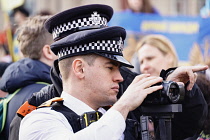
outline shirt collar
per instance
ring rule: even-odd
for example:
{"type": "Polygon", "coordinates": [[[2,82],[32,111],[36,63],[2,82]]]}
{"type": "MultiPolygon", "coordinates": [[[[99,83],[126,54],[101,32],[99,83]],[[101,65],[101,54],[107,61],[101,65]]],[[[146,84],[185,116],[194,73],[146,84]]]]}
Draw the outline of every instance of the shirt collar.
{"type": "MultiPolygon", "coordinates": [[[[61,99],[62,97],[64,101],[63,104],[64,105],[69,108],[76,113],[76,114],[81,115],[86,112],[94,111],[96,110],[94,110],[86,104],[80,100],[67,93],[64,90],[61,95],[61,99]]],[[[103,115],[106,111],[102,108],[99,108],[98,111],[100,111],[103,115]]]]}

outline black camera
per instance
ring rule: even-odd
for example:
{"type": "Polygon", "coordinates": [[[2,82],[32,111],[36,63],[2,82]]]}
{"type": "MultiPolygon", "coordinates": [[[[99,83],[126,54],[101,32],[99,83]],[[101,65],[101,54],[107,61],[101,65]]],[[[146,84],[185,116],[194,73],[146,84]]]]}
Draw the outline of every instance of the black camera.
{"type": "Polygon", "coordinates": [[[152,86],[159,85],[163,84],[163,88],[160,90],[154,92],[148,95],[147,96],[142,104],[143,105],[147,105],[166,104],[172,104],[181,103],[184,99],[185,93],[185,89],[183,85],[179,85],[175,82],[171,81],[164,81],[162,82],[154,85],[152,86]]]}

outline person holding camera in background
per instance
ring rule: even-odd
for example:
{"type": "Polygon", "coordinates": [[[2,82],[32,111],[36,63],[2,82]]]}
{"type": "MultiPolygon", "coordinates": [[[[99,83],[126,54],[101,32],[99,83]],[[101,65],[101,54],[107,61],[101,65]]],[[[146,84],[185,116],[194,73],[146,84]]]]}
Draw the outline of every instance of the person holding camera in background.
{"type": "MultiPolygon", "coordinates": [[[[108,5],[91,5],[83,6],[67,10],[57,14],[51,18],[46,22],[46,26],[49,32],[53,34],[56,42],[51,45],[52,51],[59,56],[59,63],[54,65],[54,69],[52,69],[52,75],[54,87],[58,93],[63,86],[63,90],[61,96],[63,99],[59,98],[54,101],[58,101],[54,104],[49,103],[49,107],[43,107],[48,105],[44,104],[34,111],[24,117],[21,123],[20,130],[20,139],[92,139],[137,139],[133,127],[137,120],[131,120],[128,118],[135,118],[135,109],[139,107],[147,95],[161,89],[161,85],[155,86],[151,86],[157,83],[162,82],[163,78],[146,74],[138,75],[134,74],[125,67],[133,67],[123,58],[122,51],[123,44],[126,34],[124,29],[120,27],[107,27],[106,23],[109,21],[113,13],[113,9],[108,5]],[[102,107],[111,106],[106,112],[102,107]],[[73,22],[75,26],[65,27],[73,22]],[[62,84],[59,75],[59,70],[62,78],[62,84]],[[101,112],[104,116],[100,117],[101,112]],[[117,94],[120,96],[117,100],[117,94]],[[128,114],[134,112],[133,115],[128,114]]],[[[168,77],[163,76],[165,79],[177,82],[189,83],[186,88],[188,91],[192,89],[196,79],[194,72],[199,71],[206,70],[208,66],[196,66],[192,67],[180,67],[174,70],[168,77]]],[[[43,93],[34,95],[34,98],[41,100],[40,95],[46,95],[53,94],[49,87],[42,90],[43,93]]],[[[182,124],[178,122],[174,125],[182,124]]],[[[196,125],[197,121],[192,124],[196,125]]],[[[191,136],[189,133],[187,137],[191,136]]]]}
{"type": "MultiPolygon", "coordinates": [[[[156,34],[145,35],[137,44],[136,51],[137,55],[140,66],[139,68],[141,73],[144,74],[149,74],[153,76],[158,76],[160,73],[162,69],[166,69],[176,67],[178,67],[178,57],[175,48],[170,40],[166,37],[162,35],[156,34]]],[[[181,134],[182,131],[190,130],[187,132],[192,134],[195,132],[194,138],[195,140],[198,136],[202,128],[203,122],[205,118],[193,115],[188,115],[184,113],[175,113],[175,117],[183,119],[179,121],[184,123],[187,122],[190,124],[190,119],[192,122],[197,121],[201,124],[195,127],[191,126],[174,128],[172,127],[174,129],[178,129],[175,131],[179,131],[180,134],[181,134]],[[199,128],[200,130],[197,129],[199,128]]],[[[197,104],[199,100],[203,100],[202,94],[200,92],[198,88],[196,92],[193,93],[196,98],[190,102],[186,101],[192,93],[186,93],[184,104],[183,107],[183,111],[188,110],[184,107],[189,106],[193,111],[198,112],[205,115],[206,111],[201,111],[206,107],[206,103],[204,102],[200,102],[200,104],[197,104]],[[198,106],[202,107],[199,110],[198,106]]],[[[182,135],[176,135],[177,139],[182,139],[182,135]]],[[[175,137],[173,134],[172,132],[173,137],[175,137]]],[[[196,87],[195,85],[194,88],[196,87]]]]}

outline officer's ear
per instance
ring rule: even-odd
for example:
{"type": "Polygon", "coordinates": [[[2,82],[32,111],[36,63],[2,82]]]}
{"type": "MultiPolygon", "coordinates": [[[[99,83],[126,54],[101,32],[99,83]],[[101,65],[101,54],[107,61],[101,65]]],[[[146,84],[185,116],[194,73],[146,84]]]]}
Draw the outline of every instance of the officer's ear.
{"type": "Polygon", "coordinates": [[[74,60],[72,64],[72,69],[75,75],[79,78],[83,78],[84,76],[84,69],[83,71],[84,67],[84,60],[83,60],[79,58],[78,58],[74,60]]]}

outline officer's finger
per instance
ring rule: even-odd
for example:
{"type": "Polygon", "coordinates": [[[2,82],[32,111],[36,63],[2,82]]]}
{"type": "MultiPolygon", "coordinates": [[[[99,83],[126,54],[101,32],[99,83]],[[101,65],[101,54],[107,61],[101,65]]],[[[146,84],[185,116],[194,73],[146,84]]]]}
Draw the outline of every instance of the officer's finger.
{"type": "Polygon", "coordinates": [[[196,79],[195,75],[192,70],[188,70],[187,73],[189,77],[189,85],[187,86],[187,90],[191,90],[194,84],[196,79]]]}
{"type": "Polygon", "coordinates": [[[206,65],[202,66],[192,66],[192,71],[195,72],[203,71],[208,69],[208,66],[206,65]]]}
{"type": "Polygon", "coordinates": [[[194,78],[195,76],[194,80],[194,84],[196,81],[198,76],[197,73],[194,73],[194,78]]]}
{"type": "MultiPolygon", "coordinates": [[[[140,80],[134,84],[137,86],[141,86],[142,88],[142,84],[143,86],[146,82],[151,81],[152,81],[157,78],[159,79],[159,78],[163,79],[160,77],[155,76],[151,76],[149,77],[145,77],[140,80]]],[[[151,85],[150,84],[150,86],[151,86],[151,85]]]]}
{"type": "Polygon", "coordinates": [[[142,82],[141,85],[142,88],[147,88],[152,86],[163,81],[164,80],[160,77],[150,77],[146,79],[141,81],[142,82]]]}
{"type": "Polygon", "coordinates": [[[132,82],[134,84],[145,78],[150,76],[150,74],[142,74],[137,76],[136,76],[132,82]]]}
{"type": "Polygon", "coordinates": [[[197,73],[194,73],[195,77],[195,83],[196,81],[198,76],[197,73]]]}
{"type": "Polygon", "coordinates": [[[158,86],[153,86],[145,89],[144,91],[148,94],[150,94],[154,92],[163,88],[163,86],[161,85],[156,85],[158,86]]]}

